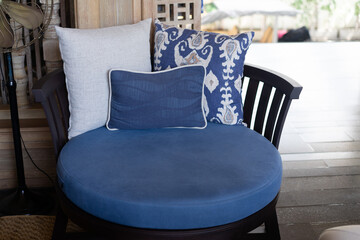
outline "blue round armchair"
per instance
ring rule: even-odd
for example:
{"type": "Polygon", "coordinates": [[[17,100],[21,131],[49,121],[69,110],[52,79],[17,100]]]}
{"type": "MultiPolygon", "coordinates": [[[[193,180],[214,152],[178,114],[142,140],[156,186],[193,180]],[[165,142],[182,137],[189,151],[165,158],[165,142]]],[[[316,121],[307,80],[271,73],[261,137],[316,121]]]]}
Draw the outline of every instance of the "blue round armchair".
{"type": "Polygon", "coordinates": [[[58,160],[56,190],[60,205],[57,215],[52,239],[61,239],[65,237],[68,218],[88,231],[112,239],[200,239],[213,240],[238,239],[242,237],[258,237],[256,233],[247,233],[265,223],[265,232],[260,236],[269,239],[280,239],[276,210],[276,203],[280,192],[282,173],[282,164],[280,155],[277,150],[285,120],[292,100],[299,98],[302,87],[292,79],[275,72],[251,65],[245,65],[243,83],[245,93],[244,108],[244,121],[248,126],[227,126],[219,124],[209,123],[206,129],[200,130],[173,128],[142,130],[124,130],[119,134],[102,127],[77,136],[68,141],[67,133],[69,115],[65,76],[62,70],[52,72],[38,82],[33,91],[37,102],[41,102],[46,114],[53,139],[55,153],[58,160]]]}

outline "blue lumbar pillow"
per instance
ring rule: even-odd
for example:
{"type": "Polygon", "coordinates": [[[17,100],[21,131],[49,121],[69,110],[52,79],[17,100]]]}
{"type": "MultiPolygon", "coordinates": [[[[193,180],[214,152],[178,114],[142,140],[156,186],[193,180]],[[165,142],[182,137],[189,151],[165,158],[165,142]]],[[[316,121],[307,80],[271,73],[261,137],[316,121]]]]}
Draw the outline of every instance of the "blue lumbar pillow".
{"type": "Polygon", "coordinates": [[[108,118],[106,125],[109,130],[128,129],[148,129],[153,128],[176,127],[197,128],[201,129],[206,127],[207,123],[204,111],[202,106],[204,86],[205,68],[200,65],[190,65],[163,71],[155,72],[140,72],[124,70],[110,70],[109,79],[110,92],[108,118]]]}
{"type": "Polygon", "coordinates": [[[166,26],[156,19],[155,24],[156,28],[155,39],[154,66],[154,70],[162,70],[179,66],[191,64],[202,64],[206,69],[207,74],[205,78],[205,88],[204,92],[206,97],[204,103],[205,113],[208,121],[232,125],[235,124],[241,124],[243,120],[243,109],[241,95],[241,90],[243,71],[245,56],[254,36],[253,32],[244,33],[233,36],[199,31],[166,26]]]}

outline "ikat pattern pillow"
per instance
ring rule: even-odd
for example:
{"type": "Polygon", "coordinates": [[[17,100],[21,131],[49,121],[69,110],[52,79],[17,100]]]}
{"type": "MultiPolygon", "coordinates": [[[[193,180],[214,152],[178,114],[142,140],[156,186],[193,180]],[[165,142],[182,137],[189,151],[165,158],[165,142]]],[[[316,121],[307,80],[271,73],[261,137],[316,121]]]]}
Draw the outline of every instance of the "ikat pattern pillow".
{"type": "Polygon", "coordinates": [[[245,56],[254,36],[254,32],[242,33],[234,36],[230,36],[221,34],[171,27],[164,24],[155,19],[155,24],[156,30],[155,35],[154,70],[159,71],[184,65],[195,64],[202,64],[206,69],[205,85],[203,106],[208,121],[213,122],[231,125],[243,123],[243,109],[241,95],[241,88],[245,56]]]}

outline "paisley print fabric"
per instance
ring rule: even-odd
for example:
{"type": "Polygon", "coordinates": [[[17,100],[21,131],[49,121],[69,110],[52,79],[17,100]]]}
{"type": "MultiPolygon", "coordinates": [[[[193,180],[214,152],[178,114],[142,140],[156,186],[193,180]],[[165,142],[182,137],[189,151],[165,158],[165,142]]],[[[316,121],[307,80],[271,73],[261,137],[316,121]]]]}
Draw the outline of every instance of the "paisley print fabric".
{"type": "Polygon", "coordinates": [[[246,53],[251,43],[254,36],[253,32],[244,33],[233,36],[219,34],[208,32],[198,31],[167,26],[156,20],[155,22],[156,30],[155,35],[154,70],[159,71],[184,65],[195,64],[202,64],[206,69],[206,76],[204,82],[205,87],[204,92],[205,96],[203,100],[206,117],[208,121],[213,122],[232,125],[237,124],[242,124],[243,118],[243,114],[241,94],[241,79],[243,75],[243,67],[246,53]]]}

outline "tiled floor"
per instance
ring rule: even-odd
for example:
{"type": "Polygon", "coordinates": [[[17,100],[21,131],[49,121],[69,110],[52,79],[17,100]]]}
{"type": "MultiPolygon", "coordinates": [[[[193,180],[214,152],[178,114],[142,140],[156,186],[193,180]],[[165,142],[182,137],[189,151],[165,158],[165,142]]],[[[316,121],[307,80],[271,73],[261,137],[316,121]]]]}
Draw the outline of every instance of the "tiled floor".
{"type": "Polygon", "coordinates": [[[272,44],[253,44],[248,51],[247,62],[266,67],[290,76],[301,84],[304,88],[299,100],[294,101],[290,110],[280,145],[284,167],[284,175],[282,188],[278,206],[278,215],[282,239],[288,240],[316,240],[323,230],[329,227],[345,224],[360,224],[360,56],[360,42],[348,42],[344,43],[294,43],[272,44]]]}

